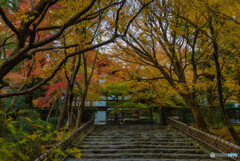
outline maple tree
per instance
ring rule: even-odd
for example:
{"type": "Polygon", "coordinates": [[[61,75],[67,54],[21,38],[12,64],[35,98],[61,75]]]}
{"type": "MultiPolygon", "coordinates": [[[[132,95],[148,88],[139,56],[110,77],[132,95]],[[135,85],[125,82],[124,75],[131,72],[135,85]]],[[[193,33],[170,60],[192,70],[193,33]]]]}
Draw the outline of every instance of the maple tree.
{"type": "Polygon", "coordinates": [[[83,61],[84,77],[84,83],[80,83],[83,84],[84,84],[84,88],[80,86],[80,85],[77,81],[77,84],[79,91],[81,99],[80,98],[81,102],[79,108],[78,106],[78,111],[76,123],[75,129],[77,129],[80,125],[80,124],[82,121],[85,104],[85,102],[87,95],[87,94],[91,79],[93,75],[95,68],[96,61],[97,57],[97,51],[94,57],[94,60],[93,60],[90,73],[88,75],[87,64],[87,58],[85,54],[83,54],[83,61]]]}
{"type": "Polygon", "coordinates": [[[223,91],[225,90],[227,96],[233,94],[235,90],[231,90],[230,84],[234,85],[237,92],[239,87],[235,78],[228,74],[224,78],[223,70],[225,67],[225,75],[232,68],[228,66],[229,59],[237,60],[233,56],[237,53],[239,49],[239,45],[238,40],[239,38],[239,33],[237,33],[237,29],[233,31],[232,28],[236,28],[237,23],[239,17],[234,16],[240,14],[236,11],[226,10],[226,7],[239,7],[239,3],[237,1],[233,1],[226,3],[215,1],[198,1],[197,3],[193,3],[189,4],[184,3],[182,4],[185,8],[182,13],[178,13],[172,12],[182,19],[189,25],[200,31],[208,42],[207,43],[210,48],[209,54],[212,58],[215,68],[216,83],[217,89],[218,102],[221,109],[224,120],[229,131],[234,139],[236,144],[240,145],[240,139],[237,134],[231,123],[223,103],[225,102],[223,91]],[[196,18],[189,15],[187,16],[183,14],[190,11],[194,15],[199,17],[198,21],[196,18]],[[226,41],[226,37],[229,37],[231,34],[231,41],[226,41]],[[222,10],[224,8],[228,13],[217,12],[222,10]],[[231,18],[225,15],[232,15],[230,16],[235,18],[231,18]],[[184,10],[188,8],[190,10],[184,10]],[[225,82],[225,85],[222,83],[225,82]],[[237,37],[234,36],[238,35],[237,37]]]}
{"type": "MultiPolygon", "coordinates": [[[[115,38],[124,36],[124,34],[120,35],[118,29],[126,33],[133,19],[135,19],[138,15],[150,2],[146,2],[139,8],[132,12],[136,15],[128,16],[129,19],[123,19],[120,17],[126,17],[123,10],[126,0],[120,1],[99,1],[93,0],[89,2],[83,1],[57,1],[59,0],[49,1],[41,0],[39,1],[23,1],[19,2],[19,6],[14,9],[15,14],[11,14],[12,10],[10,2],[3,5],[5,8],[0,8],[3,23],[11,30],[10,35],[3,40],[3,49],[7,49],[9,38],[12,40],[11,44],[14,44],[14,50],[8,49],[8,55],[4,54],[4,59],[1,64],[1,88],[8,87],[10,82],[5,84],[12,74],[14,69],[18,66],[27,61],[26,59],[33,59],[34,56],[39,57],[40,54],[44,54],[50,63],[44,63],[40,64],[42,69],[38,68],[44,73],[40,73],[43,80],[37,84],[25,90],[26,85],[22,85],[20,89],[16,92],[12,92],[2,93],[0,97],[6,97],[20,95],[29,93],[39,88],[47,82],[54,78],[55,74],[60,76],[61,69],[68,64],[68,59],[73,57],[71,72],[73,72],[73,74],[69,76],[65,73],[68,82],[65,91],[64,103],[59,121],[58,130],[63,126],[67,108],[71,109],[71,103],[73,99],[73,88],[75,79],[80,66],[81,57],[79,56],[77,67],[74,67],[75,63],[76,55],[82,54],[85,73],[85,86],[81,102],[82,104],[80,109],[83,109],[84,104],[91,76],[86,80],[87,75],[86,58],[84,53],[107,44],[113,42],[115,38]],[[51,65],[51,62],[57,63],[57,65],[51,65]],[[18,21],[13,21],[14,17],[18,21]],[[48,68],[50,64],[52,68],[48,68]],[[45,72],[47,68],[48,73],[45,72]],[[5,77],[5,83],[3,80],[5,77]]],[[[49,100],[50,92],[45,97],[38,99],[38,102],[46,102],[40,106],[42,107],[47,106],[56,98],[52,97],[49,100]]],[[[28,78],[32,72],[29,69],[29,74],[25,75],[28,78]]],[[[14,104],[14,99],[11,104],[14,104]]],[[[81,118],[78,115],[78,120],[81,118]]],[[[55,82],[59,85],[59,82],[55,82]]]]}
{"type": "MultiPolygon", "coordinates": [[[[239,138],[230,121],[227,114],[224,104],[229,97],[233,98],[239,95],[238,70],[238,66],[235,62],[237,61],[239,48],[239,33],[237,29],[238,23],[237,11],[227,10],[225,8],[238,7],[239,5],[237,1],[232,1],[228,3],[207,1],[189,2],[191,1],[185,2],[179,1],[179,3],[176,10],[172,10],[172,13],[182,20],[183,20],[183,25],[179,26],[180,29],[186,32],[191,28],[195,31],[199,31],[200,35],[197,40],[203,45],[198,44],[197,47],[204,51],[206,57],[203,60],[201,57],[201,64],[197,65],[193,71],[197,68],[203,71],[199,75],[196,71],[196,75],[200,76],[201,85],[195,89],[199,90],[201,87],[205,86],[205,88],[210,97],[210,101],[210,106],[214,106],[211,103],[213,101],[218,102],[216,106],[220,107],[226,125],[234,140],[236,144],[239,144],[239,138]],[[225,13],[220,13],[223,9],[225,13]],[[214,99],[214,95],[217,96],[214,99]],[[232,16],[225,16],[230,15],[232,16]]],[[[191,48],[191,42],[194,42],[191,36],[188,42],[187,42],[191,48]]],[[[194,55],[199,56],[194,53],[192,59],[198,61],[194,59],[194,55]]],[[[194,65],[195,61],[192,61],[192,65],[194,65]]]]}
{"type": "MultiPolygon", "coordinates": [[[[194,60],[195,53],[196,40],[199,34],[199,31],[189,31],[186,37],[182,36],[181,29],[178,29],[182,22],[171,15],[171,12],[166,8],[173,7],[171,2],[161,3],[157,1],[150,5],[142,14],[142,16],[135,20],[133,24],[134,28],[129,30],[126,37],[119,41],[116,47],[121,54],[124,54],[132,57],[132,61],[141,65],[153,67],[159,70],[159,75],[157,79],[164,79],[181,95],[192,110],[195,119],[199,128],[207,131],[208,130],[197,103],[195,99],[196,95],[195,87],[194,86],[197,82],[197,70],[196,65],[198,62],[194,60]],[[184,45],[184,43],[188,43],[190,36],[192,39],[193,43],[188,46],[184,45]],[[187,71],[193,69],[193,75],[187,71]]],[[[200,52],[199,56],[203,55],[200,52]]],[[[125,60],[129,58],[123,58],[125,60]]]]}
{"type": "Polygon", "coordinates": [[[119,58],[126,61],[141,65],[145,68],[150,67],[154,67],[161,72],[149,80],[165,79],[184,99],[189,107],[191,107],[194,118],[199,128],[208,131],[206,124],[200,112],[199,98],[202,97],[202,92],[207,93],[210,106],[221,106],[223,117],[228,128],[236,143],[239,144],[239,139],[234,129],[231,124],[224,107],[224,102],[230,97],[239,95],[239,85],[236,78],[239,74],[237,74],[238,68],[228,64],[236,61],[235,57],[239,49],[239,40],[238,30],[234,30],[238,24],[238,13],[230,11],[226,13],[221,12],[226,5],[230,8],[239,6],[238,2],[234,1],[227,3],[222,2],[202,1],[191,2],[189,1],[156,1],[145,10],[139,18],[134,21],[133,25],[134,27],[130,29],[125,37],[115,45],[115,50],[119,53],[113,53],[119,58]],[[216,104],[216,99],[218,95],[218,104],[216,104]],[[217,83],[213,83],[216,79],[217,83]]]}
{"type": "MultiPolygon", "coordinates": [[[[72,52],[62,58],[62,59],[57,66],[48,77],[35,86],[25,90],[11,93],[1,94],[0,97],[5,97],[24,94],[28,93],[40,87],[55,76],[55,75],[69,58],[82,53],[89,51],[107,44],[113,42],[115,38],[123,36],[118,33],[119,28],[122,14],[120,16],[120,11],[122,11],[126,0],[118,2],[110,1],[110,3],[107,1],[101,1],[93,0],[88,3],[85,1],[68,1],[58,2],[58,0],[44,1],[46,0],[42,0],[38,1],[32,1],[32,3],[25,1],[21,2],[22,6],[15,15],[16,21],[13,22],[8,15],[11,11],[10,7],[6,8],[7,9],[0,8],[0,13],[5,26],[11,29],[11,33],[15,38],[14,43],[15,48],[10,53],[6,60],[1,63],[0,69],[1,89],[9,84],[3,81],[7,74],[23,61],[27,59],[32,59],[33,55],[38,52],[50,51],[60,49],[76,47],[80,45],[80,49],[78,51],[72,52]],[[82,26],[87,25],[85,30],[79,32],[84,35],[88,32],[94,32],[83,42],[84,46],[76,43],[68,45],[58,45],[57,41],[64,35],[69,33],[74,25],[78,25],[82,26]],[[101,37],[104,33],[109,39],[101,41],[101,37]],[[50,20],[50,24],[46,24],[50,18],[56,19],[54,22],[50,20]],[[109,30],[102,31],[103,25],[109,30]],[[112,11],[116,12],[112,19],[111,13],[112,11]],[[55,14],[58,9],[61,9],[61,13],[55,14]],[[56,20],[57,17],[61,17],[61,19],[56,20]],[[109,23],[106,26],[107,18],[109,23]],[[78,8],[72,8],[72,6],[76,6],[78,8]],[[72,3],[72,5],[68,4],[72,3]]],[[[135,15],[131,17],[129,21],[121,24],[121,29],[126,33],[132,21],[150,2],[148,2],[143,4],[139,10],[135,11],[135,15]]]]}
{"type": "MultiPolygon", "coordinates": [[[[73,109],[77,108],[78,112],[77,119],[75,120],[76,128],[78,128],[81,122],[85,101],[89,92],[96,92],[97,80],[97,74],[94,67],[99,56],[98,51],[93,49],[98,48],[114,41],[118,37],[124,37],[132,22],[139,14],[151,1],[145,1],[136,8],[132,9],[132,15],[127,14],[127,9],[126,0],[118,1],[102,1],[94,0],[88,1],[76,0],[51,0],[47,1],[43,0],[25,0],[21,1],[6,1],[0,2],[1,27],[0,31],[1,37],[0,77],[1,90],[0,97],[5,98],[1,107],[4,111],[6,120],[11,122],[13,111],[17,117],[13,119],[19,122],[19,113],[17,101],[18,103],[23,96],[28,103],[36,107],[49,108],[46,120],[50,123],[52,110],[60,111],[57,129],[60,130],[63,126],[67,116],[70,121],[74,118],[73,109]],[[76,103],[76,94],[80,95],[79,106],[71,106],[74,99],[76,103]],[[59,108],[63,94],[63,105],[60,109],[54,109],[56,102],[59,108]],[[11,100],[10,106],[6,105],[5,100],[11,100]],[[32,93],[37,90],[38,93],[32,93]],[[10,96],[14,96],[12,100],[10,96]]],[[[24,108],[33,108],[27,106],[24,108]]]]}
{"type": "MultiPolygon", "coordinates": [[[[30,143],[30,148],[36,137],[38,144],[47,142],[34,132],[45,127],[48,131],[41,136],[47,138],[44,134],[49,133],[49,138],[53,139],[51,129],[48,125],[59,131],[65,128],[65,124],[70,127],[78,128],[83,121],[86,101],[92,102],[105,97],[112,97],[115,102],[114,106],[117,113],[120,108],[130,107],[139,108],[150,108],[157,105],[163,113],[166,106],[177,107],[190,107],[197,127],[205,131],[209,131],[209,121],[206,116],[201,113],[201,107],[215,113],[219,109],[226,125],[236,144],[240,145],[240,139],[228,116],[225,103],[231,100],[240,101],[240,66],[239,61],[240,35],[240,3],[236,0],[223,1],[211,0],[169,0],[93,0],[89,1],[75,0],[0,0],[0,7],[0,108],[0,120],[3,124],[3,130],[0,134],[0,143],[6,138],[11,138],[10,133],[20,141],[14,145],[11,141],[0,145],[3,149],[7,149],[7,144],[18,146],[21,142],[19,136],[15,136],[17,127],[14,122],[22,126],[29,126],[30,132],[23,134],[22,140],[30,143]],[[33,109],[32,116],[22,116],[29,112],[33,109]],[[124,97],[131,95],[129,101],[124,101],[124,97]],[[47,110],[47,115],[42,113],[47,110]]],[[[17,152],[12,150],[15,154],[10,156],[14,159],[22,157],[30,161],[24,151],[17,152]]],[[[40,151],[35,149],[34,154],[40,151]]]]}

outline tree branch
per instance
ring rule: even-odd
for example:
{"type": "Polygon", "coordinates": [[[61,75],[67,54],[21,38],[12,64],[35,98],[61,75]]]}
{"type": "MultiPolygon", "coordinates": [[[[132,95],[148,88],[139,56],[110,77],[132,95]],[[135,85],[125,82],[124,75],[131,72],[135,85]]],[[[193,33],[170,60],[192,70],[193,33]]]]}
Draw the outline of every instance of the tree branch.
{"type": "Polygon", "coordinates": [[[19,36],[20,35],[19,32],[15,27],[10,21],[7,17],[5,13],[1,7],[0,8],[0,14],[2,17],[5,23],[15,34],[19,36]]]}

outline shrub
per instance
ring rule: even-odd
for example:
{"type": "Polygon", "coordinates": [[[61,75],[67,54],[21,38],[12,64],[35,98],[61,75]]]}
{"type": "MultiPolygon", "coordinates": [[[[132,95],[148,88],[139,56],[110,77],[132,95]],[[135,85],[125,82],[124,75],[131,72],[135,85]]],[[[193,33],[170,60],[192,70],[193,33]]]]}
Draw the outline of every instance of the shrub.
{"type": "Polygon", "coordinates": [[[59,117],[59,116],[55,117],[50,117],[47,122],[50,122],[48,123],[52,124],[53,127],[56,127],[58,123],[59,117]]]}
{"type": "Polygon", "coordinates": [[[235,108],[235,103],[233,102],[227,102],[224,104],[225,108],[235,108]]]}
{"type": "MultiPolygon", "coordinates": [[[[19,117],[17,120],[13,120],[10,116],[8,119],[5,119],[2,111],[0,111],[0,117],[1,125],[1,129],[3,129],[0,134],[0,160],[22,160],[24,161],[33,160],[37,157],[43,152],[41,147],[44,143],[44,145],[48,145],[52,143],[52,142],[56,136],[56,132],[54,132],[52,127],[49,123],[38,118],[38,119],[33,120],[26,116],[24,112],[20,112],[19,117]]],[[[35,118],[40,116],[38,114],[33,112],[33,114],[31,117],[35,118]]]]}

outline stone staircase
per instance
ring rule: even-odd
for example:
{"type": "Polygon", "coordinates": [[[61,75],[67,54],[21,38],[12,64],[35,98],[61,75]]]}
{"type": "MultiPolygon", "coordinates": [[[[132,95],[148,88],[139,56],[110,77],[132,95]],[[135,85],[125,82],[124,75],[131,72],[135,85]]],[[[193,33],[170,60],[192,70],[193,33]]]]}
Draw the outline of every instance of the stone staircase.
{"type": "MultiPolygon", "coordinates": [[[[82,152],[82,160],[88,161],[99,160],[111,160],[128,161],[132,160],[145,161],[151,161],[156,160],[161,161],[180,161],[193,160],[204,161],[211,160],[209,153],[194,145],[194,143],[190,140],[183,134],[173,129],[169,126],[151,125],[104,125],[100,126],[95,126],[94,130],[80,142],[76,145],[82,152]]],[[[69,158],[68,157],[67,161],[76,161],[79,159],[69,158]]],[[[220,160],[218,157],[216,160],[220,160]]]]}

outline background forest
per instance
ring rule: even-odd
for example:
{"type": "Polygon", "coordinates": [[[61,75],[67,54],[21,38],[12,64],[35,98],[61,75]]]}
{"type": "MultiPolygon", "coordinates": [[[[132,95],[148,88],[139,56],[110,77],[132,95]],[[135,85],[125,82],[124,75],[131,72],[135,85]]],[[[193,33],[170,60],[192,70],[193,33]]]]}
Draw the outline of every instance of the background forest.
{"type": "MultiPolygon", "coordinates": [[[[36,158],[52,146],[78,128],[92,117],[97,108],[85,105],[86,101],[101,100],[102,96],[132,96],[128,101],[116,101],[113,105],[118,113],[118,108],[126,108],[131,107],[145,109],[157,107],[161,113],[161,117],[171,116],[167,108],[179,109],[178,115],[187,108],[191,115],[183,117],[192,125],[202,130],[219,135],[218,132],[225,133],[230,141],[240,145],[240,128],[238,122],[233,124],[227,109],[232,108],[239,109],[240,93],[240,2],[236,0],[127,0],[18,0],[0,0],[0,142],[0,160],[32,160],[36,158]]],[[[58,149],[55,153],[55,158],[71,153],[79,158],[80,152],[76,149],[69,149],[65,151],[58,149]]]]}

